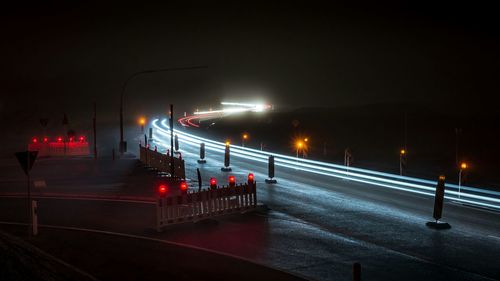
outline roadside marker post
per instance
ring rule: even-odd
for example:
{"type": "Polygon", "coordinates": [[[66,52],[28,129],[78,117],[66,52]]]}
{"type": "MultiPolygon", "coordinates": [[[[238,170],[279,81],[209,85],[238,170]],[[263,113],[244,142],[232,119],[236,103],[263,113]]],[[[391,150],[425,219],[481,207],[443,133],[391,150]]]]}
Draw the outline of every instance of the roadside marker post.
{"type": "Polygon", "coordinates": [[[175,153],[178,153],[179,149],[179,144],[178,135],[176,134],[174,138],[175,153]]]}
{"type": "Polygon", "coordinates": [[[353,262],[353,276],[352,280],[355,281],[361,281],[361,264],[359,262],[355,262],[354,264],[353,262]]]}
{"type": "Polygon", "coordinates": [[[445,222],[439,221],[442,217],[442,213],[444,201],[445,183],[445,176],[441,175],[438,179],[438,182],[436,186],[435,198],[433,214],[433,219],[434,217],[435,221],[430,221],[426,223],[427,226],[431,228],[440,229],[448,229],[452,227],[449,224],[445,222]]]}
{"type": "Polygon", "coordinates": [[[229,172],[233,170],[231,169],[230,164],[230,144],[228,143],[227,142],[225,146],[224,163],[224,167],[221,168],[221,171],[225,172],[229,172]]]}
{"type": "Polygon", "coordinates": [[[276,181],[278,180],[274,179],[275,173],[275,165],[274,156],[269,156],[268,161],[268,179],[265,179],[265,182],[269,184],[275,184],[278,182],[276,181]]]}
{"type": "Polygon", "coordinates": [[[206,163],[205,156],[205,143],[200,143],[200,159],[196,161],[199,163],[202,164],[206,163]]]}

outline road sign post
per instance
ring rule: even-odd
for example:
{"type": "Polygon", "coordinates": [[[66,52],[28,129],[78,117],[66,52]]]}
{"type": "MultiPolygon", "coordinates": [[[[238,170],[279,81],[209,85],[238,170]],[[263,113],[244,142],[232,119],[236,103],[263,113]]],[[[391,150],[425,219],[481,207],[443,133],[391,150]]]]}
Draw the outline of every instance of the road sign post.
{"type": "Polygon", "coordinates": [[[33,227],[32,204],[31,200],[30,181],[30,171],[35,161],[39,151],[25,151],[21,152],[14,153],[27,177],[27,206],[29,222],[28,221],[29,227],[29,235],[32,235],[33,231],[33,227]]]}
{"type": "Polygon", "coordinates": [[[31,208],[32,226],[32,232],[35,237],[38,233],[38,219],[37,212],[38,214],[37,206],[37,202],[36,200],[32,200],[31,203],[31,208]]]}
{"type": "Polygon", "coordinates": [[[268,161],[268,179],[265,179],[265,182],[269,184],[275,184],[277,183],[277,179],[273,179],[275,175],[275,165],[274,156],[269,156],[268,161]]]}
{"type": "Polygon", "coordinates": [[[442,217],[442,213],[444,201],[445,183],[445,176],[441,175],[438,179],[438,182],[436,187],[435,198],[434,204],[433,217],[436,221],[430,221],[426,223],[427,226],[432,228],[439,229],[448,229],[452,227],[449,224],[445,222],[439,221],[442,217]]]}

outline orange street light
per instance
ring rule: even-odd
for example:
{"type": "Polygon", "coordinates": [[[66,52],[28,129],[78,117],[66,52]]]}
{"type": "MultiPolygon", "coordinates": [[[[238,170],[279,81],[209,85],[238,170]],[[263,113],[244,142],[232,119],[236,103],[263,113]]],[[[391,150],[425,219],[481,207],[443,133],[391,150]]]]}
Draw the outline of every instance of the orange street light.
{"type": "Polygon", "coordinates": [[[460,165],[459,173],[458,184],[458,198],[460,199],[461,192],[462,176],[462,172],[468,168],[468,164],[466,162],[462,162],[460,165]]]}
{"type": "Polygon", "coordinates": [[[400,152],[401,155],[405,155],[406,154],[406,150],[405,149],[401,149],[400,152]]]}
{"type": "Polygon", "coordinates": [[[304,138],[304,142],[308,142],[309,139],[308,138],[304,138]]]}
{"type": "Polygon", "coordinates": [[[242,136],[242,147],[246,146],[245,145],[245,141],[249,138],[249,135],[246,133],[243,133],[242,136]]]}
{"type": "Polygon", "coordinates": [[[230,141],[228,139],[225,143],[226,146],[229,146],[230,145],[230,141]]]}
{"type": "Polygon", "coordinates": [[[141,128],[141,133],[144,133],[144,126],[146,123],[146,119],[144,117],[140,117],[142,118],[139,118],[138,123],[140,124],[141,128]]]}

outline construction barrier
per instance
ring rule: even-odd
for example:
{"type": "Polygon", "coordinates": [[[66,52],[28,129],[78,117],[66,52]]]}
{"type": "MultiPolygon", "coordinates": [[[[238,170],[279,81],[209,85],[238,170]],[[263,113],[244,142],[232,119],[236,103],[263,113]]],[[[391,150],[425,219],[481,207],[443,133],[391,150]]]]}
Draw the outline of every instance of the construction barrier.
{"type": "MultiPolygon", "coordinates": [[[[150,149],[141,145],[140,146],[140,161],[149,167],[156,169],[161,172],[169,173],[170,171],[171,159],[170,155],[161,153],[150,149]]],[[[173,157],[174,163],[174,170],[175,176],[185,179],[185,167],[184,160],[179,158],[173,157]]]]}
{"type": "Polygon", "coordinates": [[[38,157],[57,156],[86,156],[90,154],[89,146],[89,142],[39,142],[37,143],[31,143],[27,146],[29,151],[38,151],[38,157]]]}
{"type": "Polygon", "coordinates": [[[256,208],[257,204],[256,184],[244,184],[240,185],[230,186],[214,189],[206,190],[184,194],[182,195],[165,197],[157,199],[157,230],[160,231],[163,227],[174,224],[188,222],[193,222],[202,219],[217,216],[247,211],[256,208]]]}

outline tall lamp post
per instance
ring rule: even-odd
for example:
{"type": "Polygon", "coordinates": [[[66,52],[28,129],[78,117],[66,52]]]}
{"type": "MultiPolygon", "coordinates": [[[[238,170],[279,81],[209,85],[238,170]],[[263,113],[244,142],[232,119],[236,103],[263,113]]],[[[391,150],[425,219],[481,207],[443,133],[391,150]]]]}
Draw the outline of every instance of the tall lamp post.
{"type": "Polygon", "coordinates": [[[298,141],[296,144],[296,158],[298,163],[299,151],[299,150],[303,148],[304,145],[302,141],[298,141]]]}
{"type": "Polygon", "coordinates": [[[135,78],[141,75],[146,74],[162,72],[171,72],[176,71],[191,70],[207,68],[209,66],[193,66],[189,67],[180,67],[160,69],[147,70],[134,73],[127,78],[123,84],[121,93],[120,98],[120,137],[119,150],[122,155],[127,151],[127,147],[126,142],[124,139],[123,118],[123,112],[124,96],[126,88],[129,82],[135,78]]]}
{"type": "Polygon", "coordinates": [[[401,149],[400,152],[400,159],[399,157],[400,161],[399,160],[400,168],[400,176],[404,175],[403,174],[403,171],[406,165],[406,151],[405,149],[401,149]]]}
{"type": "Polygon", "coordinates": [[[249,137],[247,133],[243,133],[242,138],[242,147],[245,147],[245,142],[249,137]]]}
{"type": "Polygon", "coordinates": [[[462,172],[468,168],[468,167],[467,163],[463,162],[460,164],[459,171],[458,188],[458,197],[460,200],[461,190],[462,176],[462,172]]]}

